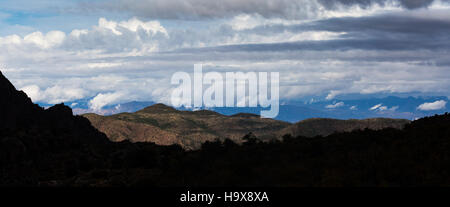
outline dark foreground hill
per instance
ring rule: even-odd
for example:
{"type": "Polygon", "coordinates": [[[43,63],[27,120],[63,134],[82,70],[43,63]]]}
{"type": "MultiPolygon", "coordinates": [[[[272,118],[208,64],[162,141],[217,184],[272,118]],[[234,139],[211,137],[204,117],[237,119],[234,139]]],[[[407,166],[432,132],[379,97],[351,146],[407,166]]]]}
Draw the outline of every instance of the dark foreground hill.
{"type": "Polygon", "coordinates": [[[115,141],[121,141],[128,140],[132,142],[153,142],[159,145],[168,145],[177,144],[188,150],[199,149],[204,142],[229,139],[237,143],[242,143],[244,136],[250,132],[262,141],[267,141],[280,138],[286,134],[290,134],[294,136],[314,137],[319,135],[326,136],[336,132],[348,132],[359,129],[372,129],[377,130],[385,128],[392,128],[401,129],[410,121],[402,119],[392,119],[382,118],[359,120],[343,120],[318,118],[305,120],[294,124],[289,123],[272,119],[262,119],[258,115],[241,113],[229,116],[223,115],[219,113],[205,110],[199,111],[180,111],[168,106],[161,104],[156,104],[142,110],[132,113],[123,113],[110,116],[103,116],[95,114],[84,114],[83,116],[89,119],[93,126],[107,135],[110,140],[115,141]]]}
{"type": "Polygon", "coordinates": [[[327,136],[332,134],[336,132],[350,132],[356,130],[362,130],[366,129],[379,130],[389,128],[401,129],[407,124],[411,122],[409,120],[401,119],[379,118],[372,118],[359,120],[357,119],[342,120],[325,118],[313,118],[298,122],[285,128],[278,132],[278,136],[282,136],[286,134],[290,134],[295,137],[300,136],[308,137],[321,136],[327,136]]]}
{"type": "Polygon", "coordinates": [[[450,114],[420,119],[409,124],[403,129],[367,130],[333,134],[326,137],[316,137],[312,138],[284,136],[283,141],[261,142],[251,134],[245,136],[243,144],[239,145],[229,140],[204,143],[200,150],[186,152],[179,146],[159,146],[149,143],[111,142],[105,136],[90,125],[88,120],[82,117],[72,115],[71,109],[60,104],[45,110],[33,104],[23,92],[16,91],[6,78],[0,75],[0,116],[0,185],[7,186],[450,186],[450,114]]]}

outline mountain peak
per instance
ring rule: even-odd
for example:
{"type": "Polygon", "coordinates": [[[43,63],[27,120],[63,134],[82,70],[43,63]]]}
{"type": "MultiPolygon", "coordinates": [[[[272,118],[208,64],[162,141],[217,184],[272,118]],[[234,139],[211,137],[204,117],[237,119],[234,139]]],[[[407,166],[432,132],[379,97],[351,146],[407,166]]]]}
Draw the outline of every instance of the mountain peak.
{"type": "Polygon", "coordinates": [[[15,87],[13,85],[0,71],[0,94],[2,95],[2,99],[0,101],[2,103],[9,103],[12,101],[17,101],[17,99],[22,99],[27,102],[31,103],[31,101],[26,94],[22,91],[17,91],[15,87]],[[13,100],[8,100],[8,99],[12,99],[13,100]]]}
{"type": "Polygon", "coordinates": [[[65,105],[63,104],[65,103],[60,103],[62,104],[57,104],[51,107],[46,110],[48,113],[52,113],[62,115],[68,117],[74,116],[71,108],[65,105]]]}
{"type": "Polygon", "coordinates": [[[68,144],[72,141],[77,142],[83,139],[90,139],[92,143],[97,141],[102,142],[107,140],[105,136],[92,127],[88,120],[82,117],[74,116],[70,107],[64,105],[63,103],[55,105],[45,110],[41,107],[33,103],[31,99],[22,91],[17,91],[11,82],[0,72],[0,130],[5,129],[11,129],[11,133],[16,129],[21,129],[19,130],[26,134],[28,129],[37,129],[41,131],[53,131],[55,135],[60,135],[63,137],[68,137],[68,144]],[[60,132],[64,132],[64,134],[59,134],[60,132]]]}
{"type": "Polygon", "coordinates": [[[43,109],[32,103],[31,99],[22,91],[17,91],[11,82],[0,72],[0,128],[12,128],[18,125],[23,124],[30,121],[27,117],[34,117],[32,116],[43,109]]]}
{"type": "Polygon", "coordinates": [[[88,120],[81,117],[77,117],[73,116],[72,109],[62,103],[53,106],[45,110],[41,107],[33,103],[31,99],[22,91],[17,91],[11,82],[0,72],[0,129],[21,129],[38,128],[41,130],[51,130],[58,129],[56,130],[64,129],[64,131],[76,134],[84,133],[93,135],[95,137],[101,137],[96,140],[101,140],[104,138],[102,134],[98,133],[90,124],[88,120]]]}
{"type": "Polygon", "coordinates": [[[238,114],[231,115],[231,117],[235,117],[248,118],[260,118],[260,116],[256,114],[248,113],[236,113],[238,114]]]}
{"type": "Polygon", "coordinates": [[[145,108],[137,112],[138,113],[171,113],[176,112],[178,111],[174,108],[161,103],[159,103],[145,108]]]}

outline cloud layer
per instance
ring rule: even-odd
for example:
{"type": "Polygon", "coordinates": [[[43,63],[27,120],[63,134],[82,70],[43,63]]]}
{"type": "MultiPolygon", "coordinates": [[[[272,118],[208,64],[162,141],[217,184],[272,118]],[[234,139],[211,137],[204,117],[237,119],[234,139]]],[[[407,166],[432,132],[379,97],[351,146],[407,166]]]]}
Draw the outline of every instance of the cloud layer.
{"type": "Polygon", "coordinates": [[[132,15],[147,18],[172,19],[206,19],[225,18],[243,14],[254,15],[259,15],[266,18],[305,19],[319,17],[329,12],[344,11],[350,7],[356,7],[364,9],[369,9],[372,7],[397,7],[409,9],[427,8],[434,2],[449,2],[446,0],[437,1],[431,0],[279,0],[275,1],[269,0],[224,0],[220,1],[200,0],[114,0],[112,1],[102,2],[95,4],[85,3],[80,6],[84,11],[93,11],[104,10],[122,12],[126,12],[132,15]]]}
{"type": "MultiPolygon", "coordinates": [[[[56,27],[48,31],[38,30],[21,35],[15,34],[0,37],[0,62],[1,69],[15,85],[28,93],[34,101],[53,103],[89,98],[91,109],[98,110],[108,104],[134,100],[162,102],[168,103],[171,88],[170,81],[171,75],[178,71],[192,72],[194,63],[203,63],[205,72],[210,71],[275,71],[280,72],[280,87],[282,99],[298,99],[309,96],[320,96],[331,99],[344,94],[405,93],[450,95],[450,58],[448,54],[450,50],[450,6],[444,1],[377,1],[373,0],[357,1],[318,1],[286,0],[275,3],[271,1],[225,1],[221,3],[214,1],[151,1],[136,0],[125,3],[120,1],[99,4],[118,12],[128,12],[136,16],[116,19],[99,16],[92,26],[63,31],[56,27]],[[197,21],[183,21],[186,16],[197,21]]],[[[97,10],[98,4],[86,3],[78,5],[74,12],[97,10]]],[[[372,110],[396,110],[381,104],[372,110]]],[[[345,106],[339,102],[327,107],[331,109],[345,106]]],[[[431,108],[425,104],[420,110],[431,108]]]]}

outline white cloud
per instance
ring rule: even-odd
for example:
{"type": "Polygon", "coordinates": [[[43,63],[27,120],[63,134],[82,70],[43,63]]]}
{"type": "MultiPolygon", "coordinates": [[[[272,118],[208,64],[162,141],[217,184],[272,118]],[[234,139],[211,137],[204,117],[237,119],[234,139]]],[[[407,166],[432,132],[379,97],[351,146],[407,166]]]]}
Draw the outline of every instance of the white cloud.
{"type": "Polygon", "coordinates": [[[378,109],[379,110],[382,106],[383,108],[382,104],[379,104],[375,105],[369,109],[369,110],[373,111],[378,109]]]}
{"type": "Polygon", "coordinates": [[[117,22],[111,21],[109,21],[104,18],[100,18],[98,24],[100,28],[108,29],[112,31],[114,34],[118,35],[122,35],[122,33],[116,29],[117,27],[117,22]]]}
{"type": "Polygon", "coordinates": [[[418,106],[417,109],[420,110],[424,111],[437,110],[443,109],[447,106],[446,105],[447,102],[443,100],[438,100],[440,101],[430,102],[424,103],[418,106]]]}
{"type": "Polygon", "coordinates": [[[117,67],[122,65],[122,63],[117,63],[105,62],[101,62],[99,63],[95,62],[93,63],[89,63],[82,65],[88,68],[94,69],[95,68],[108,68],[117,67]]]}
{"type": "Polygon", "coordinates": [[[79,99],[83,98],[86,94],[85,90],[81,88],[61,86],[57,85],[44,89],[46,90],[41,90],[39,86],[35,85],[28,85],[19,89],[24,91],[32,100],[32,101],[37,102],[44,101],[51,104],[55,104],[68,101],[79,99]]]}
{"type": "Polygon", "coordinates": [[[112,104],[117,101],[123,96],[123,93],[119,92],[115,92],[117,93],[107,93],[103,94],[101,93],[96,96],[91,100],[89,102],[89,108],[93,110],[94,111],[99,111],[105,106],[109,104],[112,104]]]}
{"type": "MultiPolygon", "coordinates": [[[[133,32],[138,32],[139,28],[145,31],[148,35],[154,35],[160,32],[161,33],[167,36],[168,34],[165,28],[161,26],[161,24],[157,21],[153,21],[143,22],[136,18],[129,19],[128,21],[114,22],[116,21],[109,21],[105,18],[100,18],[98,24],[100,29],[101,28],[108,29],[112,31],[113,33],[117,35],[121,35],[123,34],[120,30],[126,29],[133,32]]],[[[77,35],[80,32],[76,32],[77,35]]]]}
{"type": "Polygon", "coordinates": [[[384,111],[388,109],[388,107],[386,106],[382,106],[377,109],[380,111],[384,111]]]}
{"type": "Polygon", "coordinates": [[[398,106],[394,106],[388,109],[391,111],[395,111],[400,107],[398,106]]]}
{"type": "Polygon", "coordinates": [[[22,38],[20,36],[16,35],[9,35],[11,36],[1,37],[0,38],[0,45],[4,45],[13,44],[17,45],[22,43],[22,38]]]}
{"type": "Polygon", "coordinates": [[[398,106],[393,106],[389,108],[388,106],[384,106],[383,104],[379,104],[375,105],[368,110],[375,111],[387,111],[385,110],[395,111],[400,107],[398,106]]]}
{"type": "Polygon", "coordinates": [[[249,15],[251,14],[241,14],[234,17],[228,22],[226,24],[230,25],[234,30],[243,30],[252,29],[259,26],[263,26],[284,25],[292,25],[302,23],[302,21],[298,20],[288,20],[280,18],[271,18],[269,19],[257,14],[249,15]]]}
{"type": "Polygon", "coordinates": [[[20,90],[24,91],[28,96],[29,97],[35,102],[37,101],[41,101],[43,97],[41,97],[41,92],[39,86],[35,85],[30,85],[22,88],[20,90]]]}
{"type": "Polygon", "coordinates": [[[341,107],[345,105],[344,102],[339,102],[337,103],[328,105],[324,108],[330,109],[333,109],[341,107]]]}
{"type": "Polygon", "coordinates": [[[72,33],[71,31],[70,35],[78,38],[82,35],[85,35],[89,33],[90,32],[86,29],[81,29],[83,30],[74,29],[76,30],[72,30],[72,33]]]}
{"type": "Polygon", "coordinates": [[[131,31],[136,32],[140,29],[142,29],[147,32],[146,33],[150,35],[154,35],[158,33],[161,33],[167,36],[168,36],[168,33],[166,29],[157,21],[152,21],[144,22],[134,17],[135,18],[130,19],[127,21],[123,21],[118,24],[120,26],[126,28],[131,31]]]}
{"type": "Polygon", "coordinates": [[[25,36],[23,39],[25,43],[31,43],[36,45],[41,48],[46,49],[52,47],[59,46],[64,40],[66,36],[64,32],[58,31],[51,31],[44,35],[40,32],[38,31],[25,36]]]}
{"type": "Polygon", "coordinates": [[[332,90],[332,92],[331,90],[327,96],[326,95],[326,100],[330,100],[335,98],[337,94],[338,96],[340,92],[338,91],[332,90]]]}
{"type": "Polygon", "coordinates": [[[21,47],[29,49],[30,48],[26,46],[36,46],[41,49],[47,49],[61,45],[64,41],[66,37],[65,33],[60,31],[51,31],[45,34],[44,35],[41,31],[34,32],[27,35],[22,38],[20,36],[16,35],[11,35],[4,37],[0,37],[0,45],[11,46],[21,46],[21,47]]]}
{"type": "Polygon", "coordinates": [[[117,22],[103,18],[98,19],[98,25],[93,27],[90,29],[78,29],[72,31],[63,45],[64,49],[81,51],[90,50],[95,50],[110,53],[115,53],[124,52],[127,54],[146,54],[158,51],[160,42],[169,38],[167,30],[157,21],[149,21],[145,22],[136,18],[132,18],[126,21],[117,22]]]}

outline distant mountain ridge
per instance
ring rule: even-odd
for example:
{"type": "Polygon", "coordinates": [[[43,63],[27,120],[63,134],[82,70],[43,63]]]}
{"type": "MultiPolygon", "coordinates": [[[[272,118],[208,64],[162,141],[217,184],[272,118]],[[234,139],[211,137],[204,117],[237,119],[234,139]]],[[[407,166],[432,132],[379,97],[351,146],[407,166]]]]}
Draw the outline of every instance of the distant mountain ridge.
{"type": "Polygon", "coordinates": [[[207,110],[191,111],[181,111],[169,106],[162,104],[156,104],[133,113],[124,113],[108,116],[102,116],[95,114],[88,114],[82,115],[91,121],[92,125],[105,134],[113,141],[119,141],[128,140],[132,142],[153,142],[160,145],[166,145],[177,144],[187,149],[198,149],[204,142],[209,141],[229,139],[241,144],[245,135],[251,133],[259,139],[265,141],[275,139],[279,139],[286,134],[309,137],[320,136],[326,136],[336,132],[348,132],[359,129],[370,129],[377,130],[385,128],[393,128],[400,129],[410,122],[409,120],[383,118],[359,120],[343,120],[319,118],[309,119],[294,124],[272,119],[262,119],[259,115],[248,113],[239,113],[228,116],[212,111],[207,110]]]}
{"type": "MultiPolygon", "coordinates": [[[[410,94],[405,95],[393,96],[380,95],[376,97],[364,96],[353,94],[354,97],[342,96],[343,100],[338,98],[329,100],[316,98],[308,101],[304,100],[294,100],[280,103],[279,114],[275,119],[293,123],[311,118],[355,119],[362,119],[383,117],[388,118],[395,118],[413,120],[423,117],[445,113],[448,107],[444,107],[439,109],[422,110],[418,107],[425,103],[432,103],[438,101],[447,103],[450,102],[447,97],[439,96],[415,97],[410,94]]],[[[133,113],[151,105],[155,102],[135,101],[117,104],[110,104],[98,110],[89,109],[89,98],[66,103],[73,108],[75,114],[95,113],[103,115],[111,115],[126,112],[133,113]]],[[[202,107],[197,109],[181,107],[177,110],[187,111],[200,110],[208,110],[217,112],[226,115],[232,115],[240,113],[259,114],[261,110],[267,110],[267,108],[257,107],[214,107],[210,108],[202,107]]],[[[44,106],[51,106],[46,104],[40,103],[44,106]]]]}

